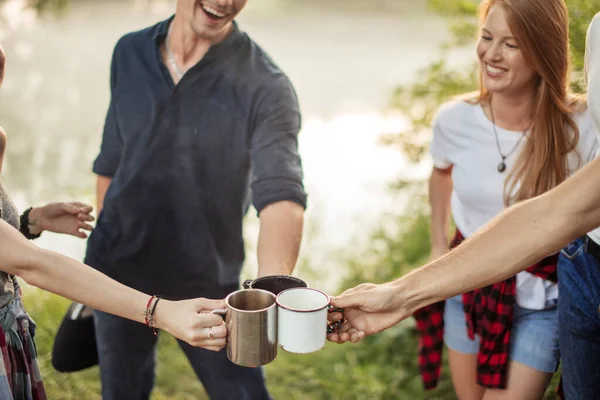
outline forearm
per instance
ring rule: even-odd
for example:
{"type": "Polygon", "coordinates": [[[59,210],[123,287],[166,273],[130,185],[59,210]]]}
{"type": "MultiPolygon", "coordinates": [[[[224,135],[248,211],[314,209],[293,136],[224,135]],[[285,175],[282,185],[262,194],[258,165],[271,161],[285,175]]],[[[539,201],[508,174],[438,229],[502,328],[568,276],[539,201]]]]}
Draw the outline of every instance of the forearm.
{"type": "Polygon", "coordinates": [[[112,181],[112,177],[97,175],[96,194],[96,200],[97,198],[96,211],[99,216],[103,206],[105,195],[112,181]]]}
{"type": "Polygon", "coordinates": [[[447,255],[391,283],[400,295],[398,300],[410,312],[437,301],[509,278],[548,255],[558,251],[571,241],[600,225],[600,159],[596,159],[573,176],[546,194],[519,204],[508,209],[447,255]]]}
{"type": "Polygon", "coordinates": [[[567,244],[570,238],[565,235],[547,236],[557,224],[551,216],[551,207],[546,198],[523,203],[510,209],[452,251],[444,256],[412,272],[393,283],[401,294],[409,313],[435,302],[507,279],[567,244]]]}
{"type": "Polygon", "coordinates": [[[259,235],[257,253],[259,269],[258,276],[277,275],[290,275],[293,271],[297,261],[302,237],[304,214],[304,208],[294,202],[286,201],[270,204],[260,212],[260,231],[259,235]]]}
{"type": "Polygon", "coordinates": [[[31,270],[22,277],[27,283],[80,303],[88,305],[92,308],[139,322],[144,323],[143,313],[150,296],[144,294],[119,283],[88,266],[54,252],[38,249],[36,268],[31,270]]]}
{"type": "MultiPolygon", "coordinates": [[[[18,276],[28,283],[32,285],[99,310],[138,322],[145,323],[144,312],[148,303],[150,296],[121,284],[88,266],[57,253],[39,248],[31,244],[16,230],[0,219],[0,269],[11,274],[18,276]]],[[[155,306],[154,321],[154,327],[165,330],[172,332],[173,325],[172,314],[175,303],[163,300],[155,306]]]]}
{"type": "Polygon", "coordinates": [[[0,269],[8,273],[19,276],[28,283],[32,285],[100,310],[140,322],[144,322],[143,313],[149,296],[127,287],[113,280],[91,268],[70,258],[61,255],[54,252],[42,249],[28,242],[20,233],[5,222],[0,220],[0,269]]]}
{"type": "Polygon", "coordinates": [[[429,182],[429,201],[431,209],[431,217],[430,238],[432,248],[448,248],[448,228],[451,211],[450,206],[450,200],[453,188],[451,176],[451,170],[440,170],[434,167],[429,182]]]}

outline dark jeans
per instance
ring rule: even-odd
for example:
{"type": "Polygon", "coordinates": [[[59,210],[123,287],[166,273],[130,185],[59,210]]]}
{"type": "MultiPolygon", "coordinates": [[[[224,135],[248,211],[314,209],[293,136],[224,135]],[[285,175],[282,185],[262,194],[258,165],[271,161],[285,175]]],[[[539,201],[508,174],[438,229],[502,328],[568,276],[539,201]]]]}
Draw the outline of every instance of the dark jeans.
{"type": "MultiPolygon", "coordinates": [[[[94,316],[102,386],[102,400],[148,400],[154,384],[155,374],[155,350],[157,339],[150,328],[142,324],[101,312],[94,311],[94,316]]],[[[246,368],[235,365],[227,359],[226,351],[214,352],[191,346],[179,340],[180,346],[211,399],[220,400],[270,400],[265,384],[261,368],[246,368]]]]}
{"type": "Polygon", "coordinates": [[[565,248],[561,253],[558,266],[559,292],[559,341],[563,366],[562,365],[564,391],[567,400],[600,400],[600,262],[586,251],[583,239],[578,239],[565,248]]]}

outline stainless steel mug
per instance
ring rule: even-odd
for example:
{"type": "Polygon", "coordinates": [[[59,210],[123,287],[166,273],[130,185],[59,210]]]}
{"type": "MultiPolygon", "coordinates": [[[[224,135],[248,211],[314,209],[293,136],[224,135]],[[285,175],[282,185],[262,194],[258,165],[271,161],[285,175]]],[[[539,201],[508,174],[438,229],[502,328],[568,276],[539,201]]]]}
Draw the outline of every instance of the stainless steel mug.
{"type": "Polygon", "coordinates": [[[270,276],[266,276],[252,280],[245,280],[242,285],[244,289],[261,289],[266,290],[276,295],[285,290],[298,287],[308,287],[308,285],[302,280],[298,278],[286,275],[274,275],[270,276]]]}
{"type": "Polygon", "coordinates": [[[277,354],[277,307],[274,294],[268,291],[259,289],[243,289],[229,294],[226,298],[227,309],[211,311],[217,314],[225,314],[225,320],[228,332],[227,339],[227,355],[229,360],[238,365],[246,367],[255,367],[267,364],[274,360],[277,354]]]}

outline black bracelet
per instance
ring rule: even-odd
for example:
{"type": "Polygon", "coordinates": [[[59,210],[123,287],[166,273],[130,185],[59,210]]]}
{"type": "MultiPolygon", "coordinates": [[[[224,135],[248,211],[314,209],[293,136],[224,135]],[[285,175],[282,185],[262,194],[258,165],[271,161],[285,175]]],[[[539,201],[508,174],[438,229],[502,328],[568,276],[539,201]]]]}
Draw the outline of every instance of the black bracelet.
{"type": "Polygon", "coordinates": [[[151,310],[149,320],[150,323],[149,324],[151,328],[152,328],[155,336],[156,336],[156,331],[154,321],[154,316],[157,304],[162,297],[160,296],[154,296],[156,300],[155,301],[151,310]]]}
{"type": "Polygon", "coordinates": [[[23,213],[20,217],[20,225],[19,229],[22,234],[28,239],[32,240],[40,237],[41,233],[36,234],[32,234],[29,229],[29,214],[33,207],[31,207],[26,210],[23,213]]]}

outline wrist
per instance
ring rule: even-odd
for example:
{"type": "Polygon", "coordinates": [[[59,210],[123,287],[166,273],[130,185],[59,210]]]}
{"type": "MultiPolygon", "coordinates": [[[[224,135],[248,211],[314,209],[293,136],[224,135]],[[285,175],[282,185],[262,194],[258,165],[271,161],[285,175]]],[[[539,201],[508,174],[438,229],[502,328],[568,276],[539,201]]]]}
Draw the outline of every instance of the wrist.
{"type": "Polygon", "coordinates": [[[404,315],[406,317],[411,315],[421,308],[425,306],[426,293],[422,289],[426,286],[420,283],[418,279],[413,279],[413,274],[411,273],[390,283],[393,287],[394,292],[397,294],[394,298],[392,307],[400,314],[404,315]]]}
{"type": "Polygon", "coordinates": [[[284,266],[277,268],[261,268],[259,267],[257,274],[257,278],[259,278],[267,276],[282,275],[286,275],[287,276],[292,274],[293,270],[293,268],[288,268],[284,266]]]}
{"type": "Polygon", "coordinates": [[[44,230],[42,226],[43,213],[41,208],[35,208],[31,209],[28,216],[28,227],[31,234],[36,235],[42,233],[44,230]]]}
{"type": "Polygon", "coordinates": [[[154,316],[154,327],[157,329],[163,330],[170,333],[171,326],[169,316],[174,314],[170,311],[175,302],[169,300],[161,299],[156,305],[154,316]]]}
{"type": "Polygon", "coordinates": [[[43,230],[41,226],[41,209],[31,207],[24,211],[19,218],[20,225],[19,229],[22,234],[28,239],[35,239],[39,237],[43,230]]]}

